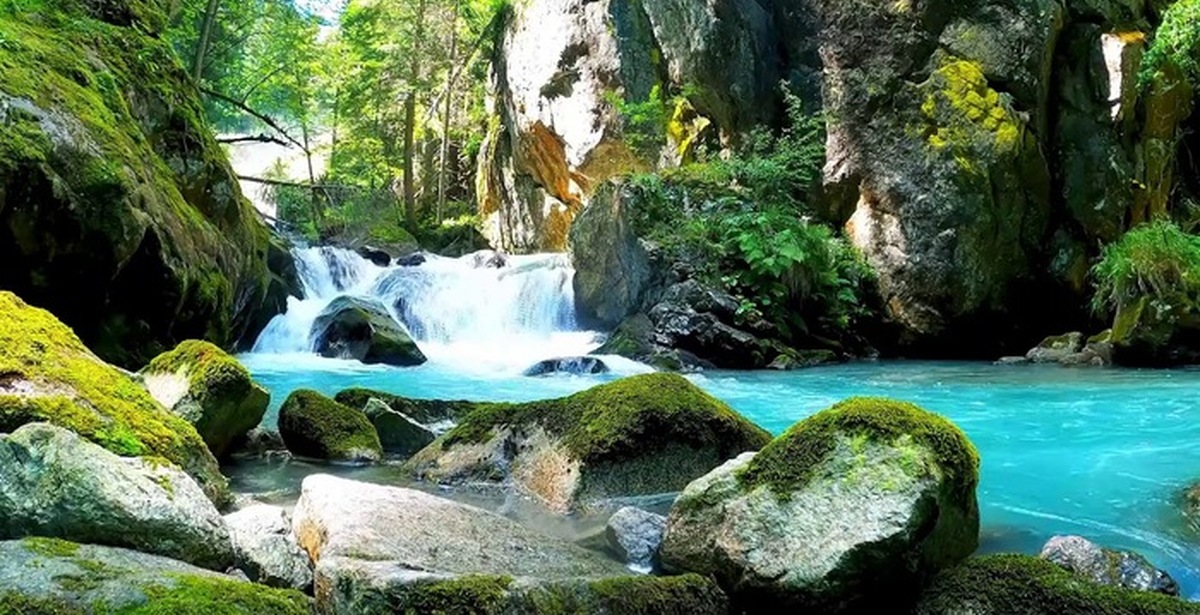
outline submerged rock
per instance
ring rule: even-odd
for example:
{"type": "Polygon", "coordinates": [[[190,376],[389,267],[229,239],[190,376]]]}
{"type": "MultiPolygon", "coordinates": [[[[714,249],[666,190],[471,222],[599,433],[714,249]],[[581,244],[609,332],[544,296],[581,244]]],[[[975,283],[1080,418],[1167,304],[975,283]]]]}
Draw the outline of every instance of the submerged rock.
{"type": "Polygon", "coordinates": [[[544,360],[525,370],[522,375],[529,377],[543,376],[560,373],[581,375],[606,373],[610,371],[609,367],[600,359],[593,357],[569,357],[544,360]]]}
{"type": "Polygon", "coordinates": [[[251,580],[273,587],[288,588],[304,591],[312,587],[311,561],[307,553],[301,549],[292,532],[290,518],[284,509],[267,505],[253,505],[226,516],[225,521],[229,529],[235,554],[235,566],[245,572],[251,580]]]}
{"type": "Polygon", "coordinates": [[[973,558],[938,575],[924,592],[914,612],[918,615],[1042,615],[1072,613],[1135,613],[1149,615],[1192,615],[1200,613],[1200,605],[1160,594],[1101,585],[1090,582],[1048,561],[1032,556],[1003,554],[973,558]]]}
{"type": "Polygon", "coordinates": [[[427,261],[427,257],[422,252],[415,252],[413,253],[396,259],[395,266],[404,267],[416,267],[425,264],[427,261]]]}
{"type": "Polygon", "coordinates": [[[280,408],[278,422],[279,432],[289,451],[297,455],[324,460],[362,462],[376,462],[382,457],[382,449],[376,429],[362,412],[336,402],[310,390],[297,390],[290,395],[280,408]]]}
{"type": "Polygon", "coordinates": [[[1141,555],[1130,552],[1105,549],[1079,536],[1055,536],[1048,541],[1041,551],[1040,557],[1056,564],[1071,572],[1098,584],[1160,593],[1175,596],[1179,596],[1179,586],[1169,574],[1153,566],[1141,555]]]}
{"type": "Polygon", "coordinates": [[[624,507],[612,515],[606,525],[606,536],[609,546],[634,570],[640,572],[649,572],[657,566],[658,554],[666,528],[667,518],[635,507],[624,507]]]}
{"type": "Polygon", "coordinates": [[[331,302],[314,321],[310,335],[315,349],[321,356],[358,360],[368,364],[385,364],[399,366],[413,366],[425,363],[427,359],[401,325],[393,319],[384,306],[374,299],[343,296],[331,302]]]}
{"type": "Polygon", "coordinates": [[[404,414],[393,409],[381,400],[371,398],[362,411],[374,426],[379,436],[383,451],[389,454],[404,457],[408,457],[429,445],[440,435],[429,427],[416,421],[404,414]]]}
{"type": "Polygon", "coordinates": [[[0,538],[18,538],[29,535],[52,536],[73,541],[126,547],[165,556],[215,570],[225,570],[234,560],[228,531],[217,510],[192,478],[169,464],[134,458],[121,458],[67,430],[48,424],[29,424],[0,439],[0,538]]]}
{"type": "Polygon", "coordinates": [[[217,462],[193,426],[161,406],[147,391],[124,372],[101,361],[87,349],[71,330],[46,311],[30,306],[11,293],[0,291],[0,432],[10,432],[27,423],[48,422],[70,430],[118,455],[163,458],[179,466],[194,478],[213,502],[222,507],[229,499],[227,481],[220,473],[217,462]]]}
{"type": "Polygon", "coordinates": [[[311,475],[304,480],[300,498],[293,513],[293,528],[300,545],[318,563],[316,585],[319,593],[329,588],[324,580],[338,568],[360,562],[388,563],[413,570],[451,574],[488,574],[535,577],[545,579],[622,574],[624,569],[621,565],[566,542],[535,532],[499,515],[414,490],[356,482],[327,475],[311,475]]]}
{"type": "Polygon", "coordinates": [[[260,423],[266,412],[270,397],[267,391],[252,380],[249,371],[221,349],[207,342],[193,340],[182,343],[172,351],[158,356],[140,372],[144,385],[156,400],[193,425],[215,456],[225,456],[234,444],[260,423]]]}
{"type": "Polygon", "coordinates": [[[566,513],[612,497],[660,494],[677,491],[734,454],[759,449],[771,439],[768,434],[679,375],[661,373],[637,376],[602,385],[565,398],[517,404],[499,403],[480,404],[451,431],[411,459],[408,466],[420,479],[453,483],[472,482],[507,483],[538,498],[554,511],[566,513]]]}
{"type": "Polygon", "coordinates": [[[484,250],[470,254],[465,257],[475,269],[500,269],[508,266],[508,257],[499,252],[491,250],[484,250]]]}
{"type": "Polygon", "coordinates": [[[28,538],[23,540],[0,542],[0,613],[28,615],[38,614],[129,613],[252,613],[256,615],[306,615],[310,613],[309,599],[299,592],[279,590],[237,580],[229,576],[191,566],[171,559],[118,548],[79,544],[48,538],[28,538]]]}
{"type": "Polygon", "coordinates": [[[738,603],[837,611],[862,608],[884,595],[895,605],[934,574],[970,555],[978,545],[979,518],[975,490],[978,480],[978,457],[967,437],[949,421],[910,404],[880,399],[861,398],[845,401],[795,425],[756,454],[746,453],[690,484],[674,503],[660,552],[665,568],[714,576],[738,603]]]}

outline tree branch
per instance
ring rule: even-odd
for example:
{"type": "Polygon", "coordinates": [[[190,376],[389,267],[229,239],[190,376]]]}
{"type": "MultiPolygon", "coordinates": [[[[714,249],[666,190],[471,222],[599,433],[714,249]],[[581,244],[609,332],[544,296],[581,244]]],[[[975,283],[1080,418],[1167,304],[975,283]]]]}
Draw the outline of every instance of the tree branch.
{"type": "Polygon", "coordinates": [[[309,150],[304,144],[292,137],[280,126],[271,118],[257,111],[245,104],[224,94],[215,91],[200,85],[200,91],[205,94],[227,103],[258,119],[281,135],[284,139],[298,147],[307,154],[310,154],[309,150]]]}
{"type": "Polygon", "coordinates": [[[244,181],[277,187],[287,187],[317,190],[344,190],[365,191],[369,189],[363,187],[347,185],[330,185],[301,183],[239,175],[236,175],[237,179],[244,181]]]}
{"type": "Polygon", "coordinates": [[[292,144],[281,139],[265,134],[253,135],[227,137],[219,137],[216,139],[218,143],[229,144],[237,144],[250,142],[273,143],[286,147],[291,147],[292,144]]]}

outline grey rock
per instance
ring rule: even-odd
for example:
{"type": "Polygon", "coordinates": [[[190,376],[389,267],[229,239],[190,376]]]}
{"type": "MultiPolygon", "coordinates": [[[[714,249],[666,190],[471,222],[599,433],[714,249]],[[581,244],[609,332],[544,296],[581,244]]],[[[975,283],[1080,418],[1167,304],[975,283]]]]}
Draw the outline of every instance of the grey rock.
{"type": "Polygon", "coordinates": [[[1069,357],[1078,354],[1084,347],[1084,335],[1079,332],[1070,332],[1062,335],[1049,337],[1027,353],[1026,358],[1032,363],[1060,363],[1069,357]]]}
{"type": "Polygon", "coordinates": [[[359,247],[355,251],[362,257],[378,267],[388,267],[392,261],[390,254],[384,250],[369,246],[364,245],[359,247]]]}
{"type": "Polygon", "coordinates": [[[1179,586],[1169,574],[1155,567],[1141,555],[1131,552],[1105,549],[1079,536],[1055,536],[1046,543],[1041,552],[1041,557],[1091,581],[1104,585],[1155,592],[1175,596],[1179,595],[1179,586]]]}
{"type": "Polygon", "coordinates": [[[638,310],[652,275],[648,256],[631,227],[626,203],[630,196],[627,186],[610,183],[601,187],[593,199],[573,222],[568,240],[572,261],[576,273],[573,281],[577,310],[582,321],[590,326],[611,329],[638,310]]]}
{"type": "Polygon", "coordinates": [[[131,548],[168,557],[215,570],[225,570],[234,560],[229,534],[218,511],[192,478],[169,463],[155,463],[142,458],[121,458],[67,430],[47,424],[29,424],[0,439],[0,538],[17,538],[29,535],[49,536],[74,541],[131,548]]]}
{"type": "Polygon", "coordinates": [[[307,553],[301,549],[292,532],[290,520],[285,510],[276,506],[253,505],[226,516],[225,521],[229,529],[233,544],[236,564],[253,581],[274,587],[295,589],[305,591],[312,586],[311,562],[307,553]]]}
{"type": "Polygon", "coordinates": [[[594,357],[566,357],[544,360],[532,366],[523,372],[523,376],[533,377],[564,373],[578,375],[607,373],[611,369],[601,360],[594,357]]]}
{"type": "Polygon", "coordinates": [[[667,524],[667,518],[635,507],[624,507],[612,515],[606,525],[606,535],[609,547],[619,554],[624,561],[634,570],[640,572],[649,572],[654,569],[667,524]]]}
{"type": "Polygon", "coordinates": [[[380,439],[384,452],[394,456],[408,457],[432,443],[440,435],[430,427],[418,422],[407,415],[394,409],[382,400],[370,398],[362,410],[375,427],[380,439]]]}
{"type": "Polygon", "coordinates": [[[427,359],[403,327],[391,317],[385,306],[373,299],[344,296],[333,300],[316,318],[309,335],[317,352],[326,357],[354,359],[370,364],[380,363],[398,366],[413,366],[425,363],[427,359]]]}

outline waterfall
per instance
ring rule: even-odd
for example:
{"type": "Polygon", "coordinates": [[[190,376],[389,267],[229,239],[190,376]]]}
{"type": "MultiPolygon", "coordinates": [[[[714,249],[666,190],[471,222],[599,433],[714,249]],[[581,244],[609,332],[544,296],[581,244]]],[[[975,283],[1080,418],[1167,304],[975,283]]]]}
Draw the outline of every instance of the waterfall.
{"type": "Polygon", "coordinates": [[[573,284],[574,271],[564,254],[501,256],[487,251],[452,259],[427,254],[425,262],[417,266],[378,267],[352,251],[338,248],[297,248],[293,252],[306,297],[289,299],[287,313],[277,316],[260,335],[252,352],[262,354],[311,353],[310,331],[314,320],[332,300],[345,294],[380,300],[406,328],[432,362],[450,363],[460,368],[507,371],[520,370],[547,358],[586,354],[597,346],[597,334],[579,330],[575,318],[573,284]]]}

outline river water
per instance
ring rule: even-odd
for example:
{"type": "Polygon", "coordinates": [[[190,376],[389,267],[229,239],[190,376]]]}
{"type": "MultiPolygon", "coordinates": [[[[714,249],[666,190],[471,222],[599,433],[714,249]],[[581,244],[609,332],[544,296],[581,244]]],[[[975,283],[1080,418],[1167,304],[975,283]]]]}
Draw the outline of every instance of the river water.
{"type": "MultiPolygon", "coordinates": [[[[983,526],[981,552],[1016,551],[1035,553],[1052,534],[1079,534],[1106,546],[1138,551],[1179,580],[1185,596],[1200,600],[1200,535],[1181,514],[1182,491],[1200,476],[1200,370],[1146,371],[955,363],[881,362],[825,367],[788,373],[710,372],[688,378],[776,435],[797,421],[852,395],[881,395],[914,402],[955,421],[975,443],[983,460],[979,496],[983,526]]],[[[472,257],[432,260],[419,268],[380,269],[346,251],[309,249],[297,251],[308,300],[297,300],[265,331],[254,351],[240,358],[272,394],[272,405],[264,424],[273,427],[278,406],[291,390],[310,387],[328,394],[356,385],[419,398],[520,401],[565,395],[648,368],[620,358],[606,358],[614,373],[594,376],[523,377],[523,370],[541,359],[588,353],[599,344],[599,335],[575,330],[570,265],[559,255],[516,257],[501,269],[479,266],[472,257]],[[416,368],[401,369],[318,358],[309,351],[308,329],[321,308],[341,292],[381,299],[411,330],[431,362],[416,368]]],[[[250,464],[231,468],[235,487],[245,491],[282,490],[284,500],[305,474],[329,469],[295,462],[285,467],[250,464]]],[[[548,520],[524,502],[477,502],[568,536],[594,529],[602,520],[548,520]]],[[[336,470],[378,482],[404,482],[392,468],[336,470]]]]}

